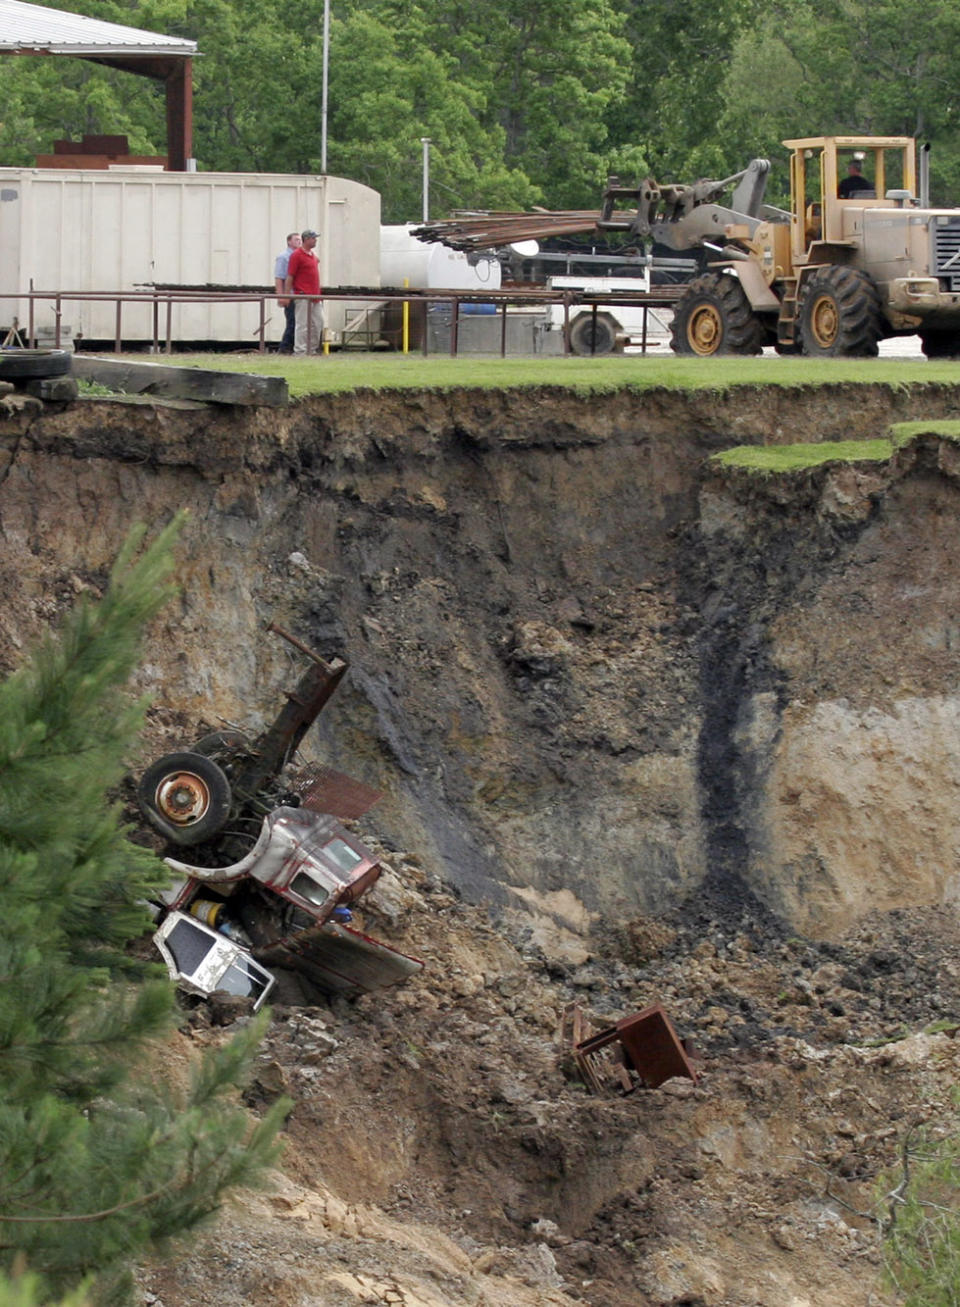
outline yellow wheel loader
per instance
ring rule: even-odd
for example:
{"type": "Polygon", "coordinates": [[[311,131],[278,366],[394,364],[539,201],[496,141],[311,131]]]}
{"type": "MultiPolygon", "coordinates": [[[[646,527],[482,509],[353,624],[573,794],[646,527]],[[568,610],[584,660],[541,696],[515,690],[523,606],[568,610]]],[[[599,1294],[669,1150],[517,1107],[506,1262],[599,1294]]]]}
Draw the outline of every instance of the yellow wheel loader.
{"type": "Polygon", "coordinates": [[[763,200],[770,163],[757,158],[742,172],[724,180],[660,186],[650,179],[637,188],[624,188],[612,177],[606,192],[599,227],[653,240],[678,251],[707,250],[709,269],[689,283],[676,306],[671,338],[674,352],[687,355],[754,354],[770,343],[780,352],[823,357],[876,355],[880,338],[919,333],[927,357],[960,356],[960,209],[931,209],[918,195],[915,141],[907,137],[832,136],[786,141],[791,153],[791,210],[769,207],[763,200]],[[721,202],[733,187],[728,204],[721,202]]]}

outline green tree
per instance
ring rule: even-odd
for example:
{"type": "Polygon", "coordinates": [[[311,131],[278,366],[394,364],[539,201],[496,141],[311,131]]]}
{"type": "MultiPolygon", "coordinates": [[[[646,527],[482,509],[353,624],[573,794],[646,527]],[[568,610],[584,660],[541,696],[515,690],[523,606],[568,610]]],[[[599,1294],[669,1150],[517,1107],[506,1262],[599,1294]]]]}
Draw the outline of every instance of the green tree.
{"type": "Polygon", "coordinates": [[[282,1104],[256,1126],[230,1101],[261,1032],[262,1018],[201,1064],[183,1098],[160,1091],[149,1069],[154,1037],[167,1029],[173,1011],[171,986],[154,964],[135,963],[122,948],[151,925],[144,901],[167,881],[166,868],[151,852],[133,844],[109,793],[122,777],[123,757],[142,721],[143,705],[122,699],[121,691],[136,663],[142,627],[169,595],[174,523],[136,560],[137,536],[127,542],[100,603],[81,602],[57,635],[46,638],[29,661],[0,686],[0,1002],[0,1267],[9,1272],[24,1264],[42,1277],[43,1293],[64,1293],[84,1283],[95,1305],[123,1301],[132,1257],[214,1211],[226,1187],[250,1178],[270,1159],[282,1104]]]}
{"type": "Polygon", "coordinates": [[[631,52],[626,93],[609,108],[607,120],[612,141],[639,146],[654,176],[661,181],[688,182],[700,177],[722,177],[744,166],[717,128],[724,104],[723,81],[730,55],[740,34],[753,27],[758,7],[749,0],[622,0],[631,52]]]}
{"type": "MultiPolygon", "coordinates": [[[[960,32],[960,10],[952,0],[806,0],[763,7],[754,0],[452,0],[333,0],[330,42],[327,167],[379,190],[385,221],[415,220],[420,214],[420,139],[431,138],[432,215],[458,208],[594,207],[608,171],[631,181],[650,173],[665,182],[730,175],[758,154],[781,160],[783,138],[842,132],[922,135],[933,143],[934,201],[950,204],[960,186],[960,110],[952,53],[960,32]]],[[[321,167],[322,0],[74,0],[75,8],[96,17],[195,39],[203,55],[194,62],[194,151],[202,169],[317,173],[321,167]]],[[[164,147],[162,88],[148,80],[76,60],[9,58],[3,62],[4,106],[0,116],[0,151],[5,164],[28,164],[57,137],[88,131],[127,133],[135,153],[159,153],[164,147]]]]}
{"type": "MultiPolygon", "coordinates": [[[[459,207],[523,208],[539,200],[543,191],[520,166],[513,166],[505,156],[505,132],[488,110],[489,89],[465,77],[456,54],[434,43],[435,33],[419,6],[387,3],[376,6],[359,5],[333,26],[331,38],[330,139],[329,170],[362,181],[381,192],[385,222],[418,220],[421,213],[421,137],[431,138],[431,215],[459,207]]],[[[319,82],[316,92],[315,143],[319,141],[319,82]]]]}
{"type": "Polygon", "coordinates": [[[91,1300],[83,1287],[53,1301],[45,1292],[40,1278],[31,1274],[16,1274],[12,1279],[7,1280],[0,1276],[0,1307],[93,1307],[91,1300]]]}
{"type": "Polygon", "coordinates": [[[431,11],[433,38],[457,59],[462,80],[484,93],[483,118],[504,131],[504,162],[523,171],[552,208],[597,207],[599,185],[609,169],[609,151],[636,138],[610,136],[609,118],[623,102],[631,75],[631,47],[624,33],[624,16],[615,0],[502,0],[497,4],[482,6],[433,0],[431,11]]]}
{"type": "Polygon", "coordinates": [[[0,165],[7,167],[33,167],[37,155],[51,153],[55,139],[77,139],[84,133],[126,134],[132,154],[158,155],[166,153],[164,105],[162,89],[150,80],[117,70],[98,67],[88,61],[75,58],[47,59],[23,56],[1,56],[0,65],[4,99],[0,111],[0,165]]]}
{"type": "Polygon", "coordinates": [[[928,4],[882,0],[868,6],[857,0],[808,0],[801,4],[768,11],[737,35],[720,89],[722,100],[718,136],[743,164],[752,156],[785,157],[779,142],[790,137],[835,134],[913,135],[932,142],[932,202],[954,204],[960,184],[960,136],[958,88],[952,73],[953,50],[960,35],[960,14],[950,0],[928,4]]]}

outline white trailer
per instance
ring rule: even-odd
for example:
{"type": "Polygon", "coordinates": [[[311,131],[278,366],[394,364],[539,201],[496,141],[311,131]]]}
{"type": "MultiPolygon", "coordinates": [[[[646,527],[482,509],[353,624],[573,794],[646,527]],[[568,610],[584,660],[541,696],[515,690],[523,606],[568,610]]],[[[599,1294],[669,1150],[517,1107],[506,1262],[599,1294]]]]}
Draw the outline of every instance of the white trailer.
{"type": "MultiPolygon", "coordinates": [[[[116,307],[114,302],[69,300],[69,292],[128,292],[156,285],[191,287],[273,287],[273,265],[288,232],[316,228],[322,286],[379,286],[380,195],[355,181],[329,176],[266,174],[181,173],[119,165],[108,170],[0,169],[0,323],[9,328],[15,316],[24,329],[30,308],[17,294],[29,290],[64,293],[62,325],[66,338],[111,342],[116,336],[116,307]]],[[[176,342],[256,345],[261,307],[255,302],[216,305],[199,302],[173,305],[171,338],[176,342]]],[[[129,344],[149,343],[154,333],[152,305],[127,303],[122,310],[122,339],[129,344]]],[[[36,300],[33,316],[41,335],[52,335],[55,305],[48,300],[36,300]]],[[[326,325],[337,340],[350,307],[340,300],[326,305],[326,325]]],[[[275,302],[267,304],[267,338],[278,342],[283,330],[283,312],[275,302]]],[[[161,337],[166,331],[165,309],[161,311],[161,337]]]]}

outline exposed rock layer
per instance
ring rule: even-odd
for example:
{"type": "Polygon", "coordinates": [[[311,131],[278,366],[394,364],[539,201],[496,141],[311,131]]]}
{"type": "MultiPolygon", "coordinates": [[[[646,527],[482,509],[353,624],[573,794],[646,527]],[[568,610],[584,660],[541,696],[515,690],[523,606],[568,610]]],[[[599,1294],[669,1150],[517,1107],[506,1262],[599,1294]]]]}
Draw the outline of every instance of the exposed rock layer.
{"type": "Polygon", "coordinates": [[[575,954],[590,923],[635,911],[661,911],[699,893],[735,911],[753,895],[794,928],[831,935],[868,907],[937,902],[957,895],[957,766],[956,458],[951,445],[922,438],[888,465],[832,466],[774,481],[719,472],[708,456],[730,444],[879,435],[894,418],[954,416],[960,392],[936,386],[900,391],[878,386],[685,394],[654,392],[583,398],[552,392],[399,393],[318,398],[278,413],[103,402],[8,409],[0,426],[1,659],[13,665],[22,644],[83,588],[98,588],[128,526],[190,510],[180,554],[181,597],[153,631],[141,684],[154,696],[152,751],[191,739],[199,719],[261,723],[297,674],[296,659],[261,627],[272,618],[326,653],[344,652],[353,671],[312,737],[318,754],[386,791],[371,820],[386,842],[417,852],[465,896],[523,914],[551,948],[575,954]]]}

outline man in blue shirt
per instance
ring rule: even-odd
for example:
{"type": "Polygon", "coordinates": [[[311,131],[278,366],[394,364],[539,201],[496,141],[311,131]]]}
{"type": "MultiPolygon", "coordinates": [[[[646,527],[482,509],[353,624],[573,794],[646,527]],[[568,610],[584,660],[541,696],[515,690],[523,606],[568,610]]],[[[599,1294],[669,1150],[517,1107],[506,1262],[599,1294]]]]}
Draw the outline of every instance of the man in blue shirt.
{"type": "Polygon", "coordinates": [[[285,310],[285,327],[279,350],[283,354],[292,354],[294,345],[295,321],[295,302],[285,295],[285,285],[290,257],[294,250],[301,246],[301,237],[298,232],[288,233],[286,248],[275,260],[275,287],[279,304],[285,310]]]}

